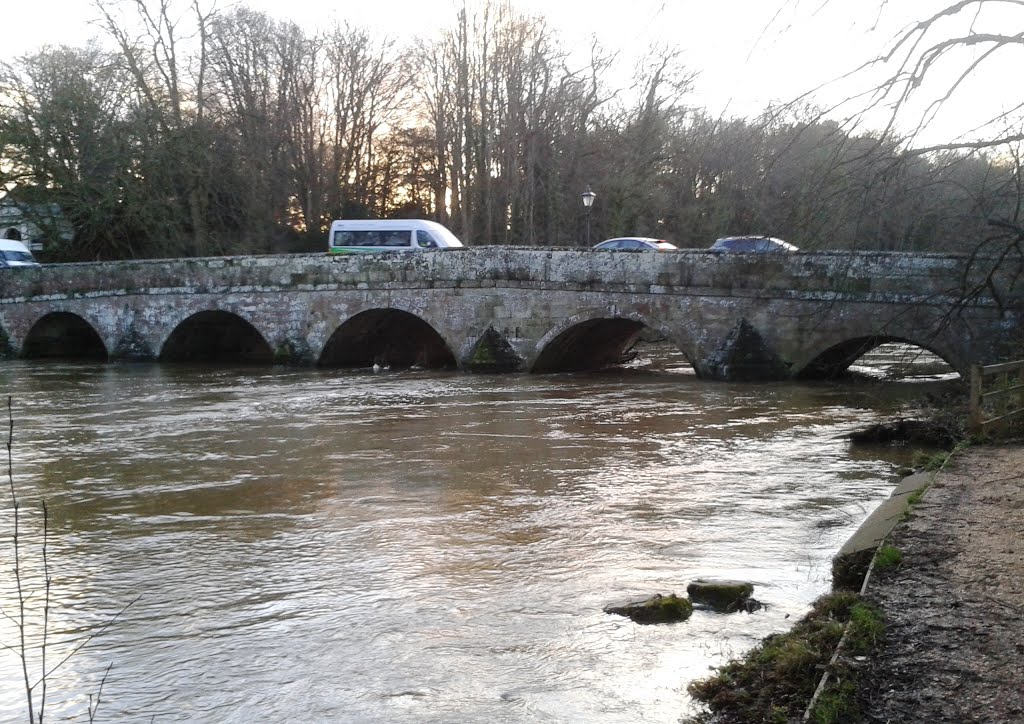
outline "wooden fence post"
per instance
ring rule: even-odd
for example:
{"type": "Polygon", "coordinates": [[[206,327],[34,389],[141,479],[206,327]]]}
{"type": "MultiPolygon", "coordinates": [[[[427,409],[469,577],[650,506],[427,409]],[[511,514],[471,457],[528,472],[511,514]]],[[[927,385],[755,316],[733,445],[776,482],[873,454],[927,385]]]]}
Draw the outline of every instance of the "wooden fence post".
{"type": "Polygon", "coordinates": [[[976,364],[972,364],[970,368],[969,416],[969,431],[973,434],[979,434],[983,432],[982,391],[982,379],[983,373],[980,365],[976,364]]]}

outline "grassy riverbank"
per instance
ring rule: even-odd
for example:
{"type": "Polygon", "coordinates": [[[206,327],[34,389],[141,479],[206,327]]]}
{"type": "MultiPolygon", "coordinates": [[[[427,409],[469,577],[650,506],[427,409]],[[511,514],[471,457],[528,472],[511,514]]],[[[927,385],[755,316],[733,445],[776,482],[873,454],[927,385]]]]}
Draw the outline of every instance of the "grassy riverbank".
{"type": "Polygon", "coordinates": [[[877,608],[854,592],[834,592],[817,599],[809,614],[789,632],[768,637],[743,658],[725,665],[709,678],[694,682],[687,688],[692,697],[708,706],[708,711],[693,718],[690,722],[788,722],[803,716],[827,667],[834,683],[823,690],[816,700],[813,722],[847,722],[856,706],[854,679],[857,670],[845,662],[851,657],[865,656],[872,653],[884,628],[883,616],[877,608]],[[832,660],[840,646],[848,658],[841,662],[832,660]]]}
{"type": "MultiPolygon", "coordinates": [[[[904,562],[899,548],[878,542],[885,540],[894,527],[912,515],[912,508],[921,501],[931,475],[909,475],[897,486],[892,497],[876,509],[836,557],[833,568],[833,591],[815,601],[810,612],[788,632],[767,637],[744,657],[726,664],[710,677],[691,683],[687,690],[696,701],[704,706],[704,711],[688,720],[690,724],[811,721],[821,724],[861,721],[862,691],[872,685],[864,681],[866,663],[878,654],[886,633],[886,610],[865,595],[869,576],[895,570],[904,562]]],[[[892,426],[878,426],[866,436],[886,435],[889,429],[939,430],[951,443],[963,434],[958,420],[947,415],[933,416],[929,422],[910,426],[902,422],[892,426]]],[[[952,453],[948,451],[919,455],[921,470],[933,471],[942,467],[952,453]]]]}

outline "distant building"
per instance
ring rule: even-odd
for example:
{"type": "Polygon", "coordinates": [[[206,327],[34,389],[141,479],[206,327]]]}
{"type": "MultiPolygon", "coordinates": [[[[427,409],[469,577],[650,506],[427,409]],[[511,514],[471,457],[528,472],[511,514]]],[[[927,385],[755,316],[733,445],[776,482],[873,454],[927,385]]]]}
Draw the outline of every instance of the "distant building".
{"type": "Polygon", "coordinates": [[[15,201],[8,196],[0,200],[0,238],[22,241],[34,252],[43,251],[48,244],[54,244],[64,241],[70,241],[73,237],[73,230],[68,222],[64,219],[59,207],[55,204],[26,204],[15,201]]]}

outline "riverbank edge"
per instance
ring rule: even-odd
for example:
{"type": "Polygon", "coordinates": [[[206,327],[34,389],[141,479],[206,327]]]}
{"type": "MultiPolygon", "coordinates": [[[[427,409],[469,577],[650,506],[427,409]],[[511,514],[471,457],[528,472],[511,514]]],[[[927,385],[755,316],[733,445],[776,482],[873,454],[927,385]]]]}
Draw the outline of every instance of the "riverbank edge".
{"type": "MultiPolygon", "coordinates": [[[[936,470],[916,472],[902,478],[882,503],[867,517],[839,550],[833,560],[833,577],[832,590],[855,589],[863,598],[868,590],[877,555],[897,526],[906,518],[913,503],[923,497],[934,482],[941,467],[936,470]],[[860,578],[860,586],[849,584],[860,578]]],[[[820,697],[826,689],[839,658],[850,626],[849,621],[844,628],[844,633],[817,683],[814,693],[808,702],[802,718],[803,723],[810,721],[820,697]]],[[[946,460],[956,451],[955,447],[946,460]]]]}
{"type": "Polygon", "coordinates": [[[876,549],[885,542],[892,530],[897,526],[912,503],[912,495],[931,485],[938,471],[916,472],[901,479],[883,502],[867,517],[839,550],[835,557],[840,558],[863,551],[876,549]]]}
{"type": "Polygon", "coordinates": [[[899,480],[888,497],[874,510],[867,517],[833,557],[832,584],[833,589],[858,590],[863,594],[870,580],[871,564],[875,554],[896,527],[904,519],[916,496],[920,496],[933,482],[938,470],[915,472],[899,480]]]}
{"type": "Polygon", "coordinates": [[[834,691],[838,681],[848,679],[851,673],[842,661],[844,654],[871,655],[874,637],[882,631],[871,627],[883,625],[884,613],[867,604],[865,596],[876,561],[893,531],[909,516],[911,507],[922,499],[945,465],[960,447],[954,446],[938,469],[913,472],[897,480],[888,497],[871,512],[833,556],[831,590],[816,601],[812,610],[786,633],[770,636],[741,658],[721,668],[711,678],[691,683],[688,688],[695,699],[710,703],[709,695],[716,700],[722,690],[737,687],[738,696],[724,710],[704,712],[683,720],[689,724],[749,721],[748,717],[757,716],[759,721],[778,721],[783,709],[789,709],[788,722],[841,722],[850,714],[850,681],[844,681],[838,694],[834,691]],[[757,696],[760,702],[749,700],[742,692],[744,687],[759,683],[770,691],[775,685],[768,680],[779,678],[791,680],[793,686],[783,683],[775,692],[790,701],[789,706],[757,696]],[[803,664],[780,674],[772,670],[778,665],[787,670],[788,664],[782,660],[772,661],[780,652],[783,659],[787,656],[786,650],[802,652],[803,664]],[[806,692],[798,705],[803,717],[793,711],[794,697],[800,688],[806,692]],[[824,643],[832,634],[822,635],[824,628],[839,626],[830,645],[824,643]],[[865,611],[870,621],[861,616],[865,611]]]}

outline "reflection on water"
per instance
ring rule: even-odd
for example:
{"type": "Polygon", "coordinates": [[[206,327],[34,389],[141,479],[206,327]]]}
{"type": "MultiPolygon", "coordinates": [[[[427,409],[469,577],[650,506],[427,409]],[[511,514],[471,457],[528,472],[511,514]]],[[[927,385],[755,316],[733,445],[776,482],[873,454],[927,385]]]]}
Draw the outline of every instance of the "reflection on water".
{"type": "MultiPolygon", "coordinates": [[[[37,500],[45,497],[52,511],[50,553],[54,573],[51,653],[100,624],[136,595],[143,595],[121,621],[73,658],[52,682],[47,712],[54,717],[81,715],[110,662],[101,711],[108,720],[436,722],[467,721],[675,722],[688,708],[685,683],[770,633],[786,629],[828,585],[829,558],[890,488],[909,450],[851,450],[842,434],[889,415],[903,403],[894,387],[704,383],[675,362],[653,372],[638,356],[635,369],[608,375],[484,376],[433,373],[345,374],[311,370],[7,363],[0,376],[15,405],[14,471],[24,506],[23,532],[38,530],[37,500]],[[644,627],[601,612],[605,605],[657,592],[683,592],[689,579],[709,575],[749,579],[768,610],[724,617],[699,611],[684,625],[644,627]]],[[[0,656],[0,719],[23,719],[16,658],[0,656]]],[[[12,580],[0,581],[4,612],[16,607],[12,580]]],[[[5,499],[1,531],[10,539],[10,505],[5,499]]],[[[14,640],[8,621],[0,629],[4,644],[14,640]]],[[[2,564],[11,571],[11,551],[5,543],[2,564]]],[[[23,548],[39,550],[29,535],[23,548]]]]}

